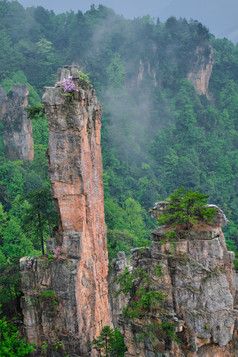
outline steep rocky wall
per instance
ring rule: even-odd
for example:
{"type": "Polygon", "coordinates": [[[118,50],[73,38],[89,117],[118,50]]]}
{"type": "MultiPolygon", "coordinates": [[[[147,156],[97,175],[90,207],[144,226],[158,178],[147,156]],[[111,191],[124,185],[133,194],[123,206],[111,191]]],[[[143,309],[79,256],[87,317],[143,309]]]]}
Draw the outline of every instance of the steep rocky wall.
{"type": "Polygon", "coordinates": [[[139,65],[139,66],[137,78],[137,82],[138,84],[144,79],[145,75],[148,75],[153,81],[153,85],[155,88],[158,84],[158,83],[156,75],[156,71],[152,68],[150,62],[148,62],[144,63],[140,58],[139,65]]]}
{"type": "Polygon", "coordinates": [[[210,45],[208,49],[206,47],[202,46],[203,47],[198,47],[196,51],[196,58],[191,67],[191,69],[189,73],[188,74],[188,80],[190,80],[193,84],[196,91],[199,95],[206,95],[208,99],[210,99],[208,91],[209,81],[212,73],[213,67],[214,62],[213,49],[210,45]]]}
{"type": "Polygon", "coordinates": [[[119,321],[121,317],[122,310],[125,308],[129,301],[129,298],[124,296],[121,294],[116,297],[118,298],[115,298],[115,294],[119,289],[119,285],[117,284],[117,280],[125,270],[127,267],[131,270],[131,266],[128,264],[125,252],[121,251],[119,251],[115,259],[113,259],[110,265],[109,282],[109,300],[110,306],[112,313],[112,322],[114,327],[120,327],[119,325],[119,321]]]}
{"type": "Polygon", "coordinates": [[[108,307],[108,288],[107,284],[108,262],[104,208],[100,138],[100,120],[101,110],[94,91],[90,85],[79,80],[78,68],[73,66],[67,66],[58,71],[58,81],[54,87],[44,88],[43,101],[49,124],[49,148],[48,152],[49,172],[53,195],[60,217],[59,234],[56,240],[56,246],[62,246],[63,255],[65,259],[59,262],[49,262],[47,258],[37,259],[30,271],[26,266],[26,261],[22,261],[23,286],[25,297],[23,303],[23,308],[28,341],[37,341],[38,345],[46,339],[53,346],[54,334],[59,339],[64,340],[69,351],[77,353],[81,356],[86,356],[90,349],[89,344],[91,340],[99,334],[102,327],[110,324],[110,319],[108,307]],[[60,307],[56,315],[48,317],[40,305],[28,307],[27,297],[32,297],[37,284],[39,297],[43,290],[55,290],[60,307]],[[74,92],[74,99],[64,97],[61,81],[71,75],[78,90],[74,92]],[[56,334],[55,327],[60,328],[56,334]],[[67,343],[67,336],[71,338],[67,343]]]}
{"type": "Polygon", "coordinates": [[[6,155],[9,160],[28,160],[32,161],[34,157],[34,152],[31,121],[27,117],[27,113],[25,110],[28,104],[28,96],[29,92],[27,86],[24,84],[14,84],[11,92],[6,97],[6,93],[2,89],[0,95],[1,117],[3,125],[3,136],[5,151],[6,155]]]}
{"type": "MultiPolygon", "coordinates": [[[[167,295],[164,304],[143,317],[132,320],[118,319],[118,323],[124,336],[128,351],[127,356],[153,357],[158,355],[180,357],[184,356],[195,357],[200,356],[205,357],[216,356],[221,357],[236,356],[237,336],[237,312],[235,304],[237,290],[233,265],[234,253],[227,251],[224,236],[220,227],[226,220],[222,214],[215,219],[216,225],[202,226],[195,228],[191,231],[177,231],[176,244],[164,243],[166,230],[161,228],[152,233],[152,247],[144,249],[133,249],[132,254],[132,270],[143,268],[148,273],[152,284],[149,289],[156,291],[160,291],[167,295]],[[159,326],[163,322],[170,322],[175,326],[179,343],[172,341],[159,326]],[[158,278],[154,272],[154,268],[158,265],[162,266],[162,277],[158,278]],[[152,333],[141,338],[141,334],[147,332],[144,327],[153,324],[152,333]]],[[[164,202],[158,206],[159,210],[163,209],[164,202]]],[[[155,216],[160,213],[153,212],[155,216]]],[[[116,300],[113,306],[117,306],[116,300]]]]}

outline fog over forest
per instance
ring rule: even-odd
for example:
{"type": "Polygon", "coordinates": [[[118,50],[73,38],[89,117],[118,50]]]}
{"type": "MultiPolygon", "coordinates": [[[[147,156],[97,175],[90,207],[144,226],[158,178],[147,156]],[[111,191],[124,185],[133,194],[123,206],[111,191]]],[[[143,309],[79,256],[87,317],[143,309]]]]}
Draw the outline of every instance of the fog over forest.
{"type": "Polygon", "coordinates": [[[132,0],[128,1],[124,0],[119,1],[113,0],[97,0],[93,1],[85,0],[70,0],[66,2],[61,0],[22,0],[18,1],[25,7],[36,6],[42,6],[45,8],[54,10],[55,14],[72,10],[76,12],[80,10],[84,12],[89,10],[91,4],[95,4],[97,6],[101,4],[113,9],[119,14],[121,14],[126,18],[132,19],[136,17],[141,17],[148,14],[156,20],[159,17],[161,21],[165,21],[171,16],[186,18],[187,20],[192,19],[200,21],[209,28],[209,29],[216,37],[221,38],[225,37],[236,43],[238,40],[238,27],[237,23],[238,3],[236,0],[192,0],[154,0],[142,1],[132,0]]]}

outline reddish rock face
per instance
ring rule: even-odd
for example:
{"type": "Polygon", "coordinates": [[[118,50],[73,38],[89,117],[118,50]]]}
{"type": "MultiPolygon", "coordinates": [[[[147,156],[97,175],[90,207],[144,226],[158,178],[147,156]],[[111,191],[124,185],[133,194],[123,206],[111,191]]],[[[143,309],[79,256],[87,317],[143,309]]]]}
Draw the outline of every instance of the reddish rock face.
{"type": "Polygon", "coordinates": [[[28,96],[29,92],[27,86],[24,84],[14,84],[11,92],[7,97],[5,92],[1,89],[0,95],[1,115],[1,119],[4,127],[3,134],[4,145],[7,158],[10,160],[28,160],[32,161],[34,157],[34,150],[32,134],[32,127],[30,119],[27,118],[27,114],[25,108],[28,104],[28,96]]]}
{"type": "Polygon", "coordinates": [[[106,228],[104,216],[104,203],[102,173],[102,164],[100,143],[101,115],[101,109],[94,90],[87,84],[81,89],[77,67],[66,67],[58,72],[58,82],[72,75],[75,83],[79,87],[78,92],[74,92],[75,100],[70,100],[62,95],[62,87],[45,88],[43,98],[49,123],[49,174],[54,198],[60,213],[62,234],[59,240],[63,247],[65,253],[69,258],[79,258],[78,275],[78,288],[77,292],[79,325],[79,330],[85,335],[95,336],[104,325],[108,324],[108,309],[107,286],[108,261],[106,237],[106,228]]]}
{"type": "Polygon", "coordinates": [[[210,46],[208,50],[209,50],[210,51],[209,56],[205,55],[205,53],[207,49],[202,46],[203,47],[198,47],[196,51],[196,60],[193,64],[191,70],[188,74],[188,80],[190,80],[193,84],[196,91],[199,95],[206,95],[207,98],[210,99],[208,91],[209,81],[212,73],[214,61],[213,50],[214,49],[210,46]]]}
{"type": "MultiPolygon", "coordinates": [[[[101,111],[95,92],[89,84],[80,82],[76,67],[68,66],[58,71],[58,81],[55,87],[44,88],[43,101],[49,123],[49,148],[48,152],[49,172],[53,195],[60,216],[59,233],[56,244],[61,246],[65,259],[60,262],[52,262],[45,266],[39,258],[33,268],[34,276],[30,280],[28,286],[23,287],[25,295],[30,295],[34,285],[38,283],[40,294],[45,289],[55,291],[62,306],[56,316],[39,318],[39,313],[44,314],[43,307],[38,305],[33,310],[29,317],[29,310],[33,309],[27,305],[27,298],[23,303],[26,330],[29,331],[33,321],[35,336],[31,336],[31,340],[38,341],[38,345],[46,338],[49,344],[53,345],[55,325],[61,332],[56,335],[59,340],[65,339],[65,345],[70,352],[78,353],[82,356],[88,355],[90,342],[99,335],[103,326],[110,325],[110,320],[108,306],[108,288],[107,284],[108,262],[106,235],[106,228],[104,216],[104,206],[101,151],[100,145],[101,111]],[[73,75],[73,80],[78,90],[73,93],[73,98],[64,97],[61,81],[73,75]],[[68,266],[72,260],[75,268],[71,272],[68,266]],[[59,320],[65,328],[61,331],[59,320]],[[40,320],[44,322],[39,329],[40,320]],[[59,281],[62,283],[57,285],[55,281],[59,281]],[[65,336],[71,337],[68,341],[65,336]]],[[[28,282],[29,278],[24,259],[22,260],[22,268],[24,280],[28,282]]],[[[95,350],[91,355],[95,355],[95,350]]]]}

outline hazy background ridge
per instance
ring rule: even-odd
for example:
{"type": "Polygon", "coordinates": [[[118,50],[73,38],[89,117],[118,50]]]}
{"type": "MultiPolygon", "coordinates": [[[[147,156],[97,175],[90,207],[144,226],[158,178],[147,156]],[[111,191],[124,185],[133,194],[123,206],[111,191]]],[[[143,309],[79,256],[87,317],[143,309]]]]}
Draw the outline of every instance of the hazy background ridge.
{"type": "Polygon", "coordinates": [[[70,0],[66,1],[58,0],[21,0],[19,1],[24,7],[37,6],[42,6],[57,13],[65,12],[72,10],[76,12],[80,10],[84,12],[90,9],[91,4],[97,5],[102,4],[115,10],[118,14],[122,14],[124,17],[129,18],[141,17],[148,14],[156,19],[159,17],[161,21],[164,21],[171,16],[180,17],[191,18],[199,21],[209,28],[210,32],[219,38],[226,37],[235,43],[238,41],[238,23],[237,19],[238,7],[238,0],[153,0],[141,1],[135,0],[78,0],[70,0]]]}

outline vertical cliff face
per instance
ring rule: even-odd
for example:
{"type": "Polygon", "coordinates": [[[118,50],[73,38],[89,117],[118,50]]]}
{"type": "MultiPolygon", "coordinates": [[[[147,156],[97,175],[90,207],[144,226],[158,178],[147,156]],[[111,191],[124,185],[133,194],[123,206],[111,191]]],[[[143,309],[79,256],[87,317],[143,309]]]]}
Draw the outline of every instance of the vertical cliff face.
{"type": "MultiPolygon", "coordinates": [[[[54,88],[44,88],[43,101],[49,123],[49,148],[48,152],[49,168],[49,175],[52,187],[53,196],[60,216],[59,233],[56,244],[61,246],[65,261],[44,263],[41,258],[33,265],[34,279],[30,278],[30,282],[24,285],[24,293],[31,296],[33,287],[38,283],[41,292],[46,289],[55,291],[60,307],[58,316],[44,317],[44,323],[42,316],[44,310],[42,306],[37,308],[38,318],[33,317],[37,336],[31,336],[31,341],[36,340],[41,341],[49,335],[53,336],[51,342],[56,338],[65,339],[65,344],[70,351],[86,356],[90,349],[88,345],[93,338],[99,334],[102,327],[111,323],[108,308],[108,291],[107,284],[108,262],[104,208],[100,138],[100,120],[101,110],[94,91],[89,84],[80,82],[77,67],[67,66],[58,71],[58,81],[54,88]],[[74,92],[74,99],[64,97],[61,81],[73,75],[73,80],[78,90],[74,92]],[[55,326],[59,327],[60,333],[55,333],[55,326]]],[[[26,269],[25,264],[22,260],[23,279],[29,281],[29,273],[26,269]]],[[[27,319],[27,305],[25,311],[25,321],[32,321],[32,315],[27,319]]]]}
{"type": "Polygon", "coordinates": [[[196,51],[196,59],[192,65],[191,68],[190,72],[188,74],[188,80],[190,80],[193,84],[196,91],[199,95],[206,95],[209,100],[209,95],[208,90],[209,82],[212,72],[214,62],[213,49],[211,46],[208,48],[201,46],[203,47],[198,47],[196,51]]]}
{"type": "MultiPolygon", "coordinates": [[[[190,231],[177,230],[176,245],[164,242],[166,229],[162,228],[152,233],[152,248],[132,250],[132,267],[134,271],[143,268],[149,275],[151,283],[150,291],[160,291],[167,295],[164,302],[140,318],[129,320],[118,320],[125,337],[125,341],[128,351],[128,356],[156,356],[158,352],[168,356],[188,356],[193,357],[200,356],[204,357],[217,356],[222,357],[235,356],[236,346],[237,311],[235,307],[236,286],[235,281],[235,274],[233,266],[234,252],[228,252],[220,225],[227,222],[219,209],[219,214],[214,221],[214,225],[197,227],[190,231]],[[160,325],[168,322],[172,323],[176,330],[180,342],[171,341],[170,336],[160,325]],[[159,265],[162,267],[162,277],[158,278],[154,272],[154,268],[159,265]],[[148,333],[144,327],[154,325],[153,329],[148,333]]],[[[158,205],[152,215],[157,216],[157,210],[163,209],[163,205],[158,205]]]]}
{"type": "Polygon", "coordinates": [[[29,92],[27,86],[24,84],[14,84],[12,90],[8,96],[4,95],[4,91],[1,90],[0,96],[1,114],[1,118],[3,125],[3,136],[4,144],[6,155],[9,160],[28,160],[32,161],[34,157],[34,151],[32,133],[32,127],[30,119],[27,118],[27,114],[25,110],[28,104],[28,96],[29,92]]]}
{"type": "Polygon", "coordinates": [[[153,81],[153,86],[156,87],[157,87],[158,84],[156,71],[152,68],[150,62],[144,63],[141,59],[139,62],[139,66],[137,78],[137,82],[138,84],[144,79],[145,75],[148,75],[153,81]]]}
{"type": "Polygon", "coordinates": [[[130,269],[131,268],[128,264],[125,253],[126,252],[120,251],[117,255],[115,259],[113,259],[110,265],[109,284],[109,300],[110,306],[112,313],[112,322],[114,327],[120,327],[118,323],[121,317],[122,311],[125,308],[129,301],[129,297],[126,297],[121,294],[119,294],[115,299],[115,295],[118,290],[119,290],[119,286],[117,283],[117,279],[120,277],[127,267],[130,269]]]}

